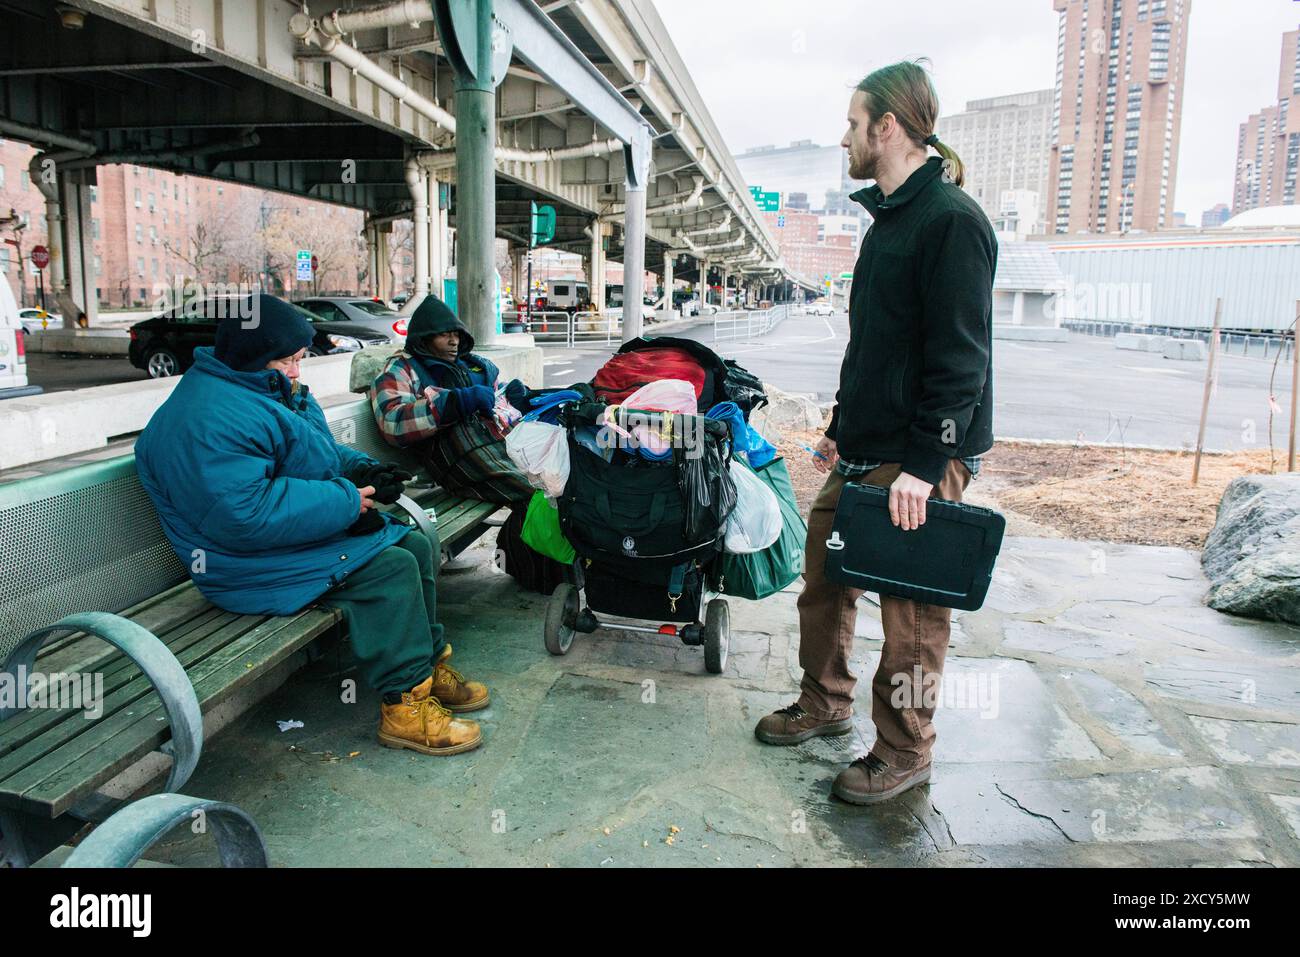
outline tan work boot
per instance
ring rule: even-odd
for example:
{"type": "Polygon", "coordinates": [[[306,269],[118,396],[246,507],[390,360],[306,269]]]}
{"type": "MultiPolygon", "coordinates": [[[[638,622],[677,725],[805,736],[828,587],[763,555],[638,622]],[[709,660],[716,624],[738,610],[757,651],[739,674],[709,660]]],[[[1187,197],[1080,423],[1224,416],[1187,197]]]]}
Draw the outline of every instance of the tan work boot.
{"type": "Polygon", "coordinates": [[[432,678],[432,693],[447,710],[456,713],[472,712],[486,707],[491,703],[488,689],[481,683],[467,680],[461,674],[446,663],[452,655],[452,646],[447,644],[437,660],[432,678]]]}
{"type": "Polygon", "coordinates": [[[848,733],[853,729],[851,716],[835,720],[824,720],[816,718],[809,714],[796,702],[761,719],[755,727],[755,736],[766,744],[781,745],[796,744],[817,736],[834,736],[848,733]]]}
{"type": "Polygon", "coordinates": [[[398,749],[409,749],[432,755],[448,755],[462,753],[478,747],[483,739],[477,722],[456,718],[430,694],[434,680],[432,676],[410,691],[403,693],[401,704],[381,703],[381,724],[378,731],[378,740],[382,746],[398,749]]]}

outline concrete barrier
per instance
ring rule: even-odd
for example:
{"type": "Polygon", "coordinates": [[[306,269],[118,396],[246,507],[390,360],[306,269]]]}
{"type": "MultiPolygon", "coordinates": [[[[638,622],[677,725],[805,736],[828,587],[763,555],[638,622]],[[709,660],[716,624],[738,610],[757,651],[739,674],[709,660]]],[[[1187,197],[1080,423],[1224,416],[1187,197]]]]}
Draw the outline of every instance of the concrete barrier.
{"type": "MultiPolygon", "coordinates": [[[[112,439],[139,433],[181,379],[173,378],[123,383],[0,401],[0,470],[101,448],[112,439]]],[[[347,392],[352,353],[306,359],[302,364],[302,380],[318,398],[347,392]]]]}
{"type": "Polygon", "coordinates": [[[998,323],[994,323],[992,329],[993,339],[1050,342],[1067,342],[1070,335],[1066,329],[1048,326],[1030,326],[998,323]]]}
{"type": "Polygon", "coordinates": [[[27,351],[33,353],[70,353],[90,355],[128,355],[130,340],[129,329],[69,329],[52,327],[38,332],[26,333],[24,342],[27,351]]]}
{"type": "Polygon", "coordinates": [[[1208,355],[1206,343],[1198,339],[1179,339],[1171,338],[1166,340],[1163,346],[1163,356],[1167,359],[1191,361],[1205,361],[1208,355]]]}
{"type": "MultiPolygon", "coordinates": [[[[483,347],[478,347],[473,351],[496,364],[500,372],[500,381],[503,385],[516,377],[532,388],[541,388],[543,381],[543,349],[532,344],[532,336],[524,333],[501,337],[502,341],[483,347]]],[[[347,391],[364,393],[396,350],[391,346],[380,346],[362,350],[351,355],[347,391]]]]}

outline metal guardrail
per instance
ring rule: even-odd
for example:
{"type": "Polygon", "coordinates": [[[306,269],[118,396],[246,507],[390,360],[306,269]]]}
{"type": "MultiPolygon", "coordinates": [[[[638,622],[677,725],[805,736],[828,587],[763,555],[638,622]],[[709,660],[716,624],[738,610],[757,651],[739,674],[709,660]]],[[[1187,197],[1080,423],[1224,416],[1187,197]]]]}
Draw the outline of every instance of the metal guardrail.
{"type": "MultiPolygon", "coordinates": [[[[1254,358],[1273,359],[1279,354],[1289,359],[1295,338],[1288,332],[1249,332],[1221,330],[1219,334],[1219,351],[1221,355],[1235,355],[1254,358]]],[[[1174,339],[1196,339],[1209,344],[1212,330],[1095,320],[1068,320],[1061,323],[1062,327],[1074,332],[1098,337],[1111,338],[1121,333],[1129,333],[1162,336],[1174,339]]]]}
{"type": "Polygon", "coordinates": [[[578,341],[603,341],[608,344],[622,337],[622,322],[620,317],[594,312],[579,312],[571,314],[563,310],[534,310],[522,323],[517,313],[503,313],[503,323],[519,323],[539,342],[562,343],[572,348],[578,341]]]}
{"type": "Polygon", "coordinates": [[[766,335],[788,316],[790,311],[788,304],[780,304],[765,310],[731,310],[714,314],[713,319],[713,342],[743,338],[746,342],[752,341],[756,336],[766,335]]]}

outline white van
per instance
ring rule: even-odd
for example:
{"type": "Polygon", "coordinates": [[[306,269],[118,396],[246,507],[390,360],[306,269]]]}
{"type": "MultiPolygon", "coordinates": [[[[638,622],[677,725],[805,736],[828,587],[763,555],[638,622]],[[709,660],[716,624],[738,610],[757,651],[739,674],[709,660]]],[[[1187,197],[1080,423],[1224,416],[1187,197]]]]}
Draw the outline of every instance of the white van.
{"type": "Polygon", "coordinates": [[[17,304],[6,277],[0,274],[0,399],[29,394],[33,391],[28,384],[23,328],[17,304]]]}
{"type": "Polygon", "coordinates": [[[587,308],[591,301],[588,283],[574,280],[548,280],[547,285],[546,308],[554,310],[574,311],[587,308]]]}

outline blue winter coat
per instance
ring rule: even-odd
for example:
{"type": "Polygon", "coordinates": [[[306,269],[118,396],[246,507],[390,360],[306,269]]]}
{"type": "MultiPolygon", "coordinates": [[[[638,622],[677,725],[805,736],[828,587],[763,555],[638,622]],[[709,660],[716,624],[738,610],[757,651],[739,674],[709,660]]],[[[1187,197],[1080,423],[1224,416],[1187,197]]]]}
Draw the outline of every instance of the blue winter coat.
{"type": "Polygon", "coordinates": [[[200,591],[214,604],[229,611],[248,614],[290,614],[300,610],[410,531],[387,517],[383,530],[352,537],[344,532],[359,516],[360,493],[345,476],[372,459],[334,442],[321,409],[304,386],[294,395],[289,379],[278,371],[238,372],[216,359],[210,346],[195,349],[195,362],[145,428],[135,446],[137,472],[157,511],[164,531],[200,591]]]}

